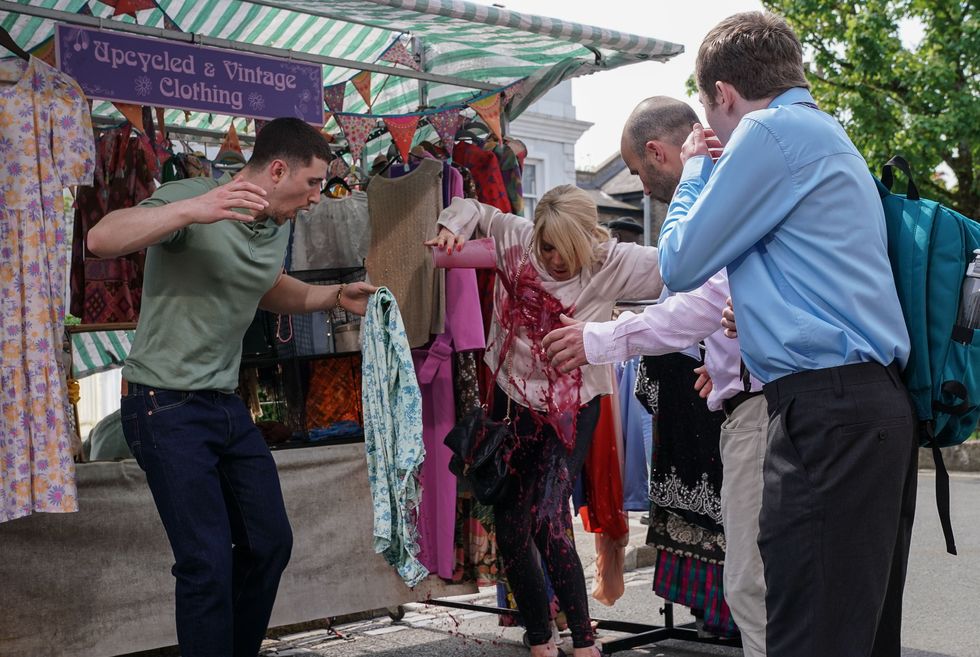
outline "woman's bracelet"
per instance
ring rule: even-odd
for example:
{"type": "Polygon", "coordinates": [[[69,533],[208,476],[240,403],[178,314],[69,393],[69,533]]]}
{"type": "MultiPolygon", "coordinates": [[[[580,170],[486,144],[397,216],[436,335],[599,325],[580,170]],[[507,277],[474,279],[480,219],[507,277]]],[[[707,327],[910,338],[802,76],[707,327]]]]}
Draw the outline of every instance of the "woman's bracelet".
{"type": "Polygon", "coordinates": [[[342,308],[341,300],[343,292],[346,286],[346,283],[341,283],[339,286],[337,291],[335,307],[342,308]]]}

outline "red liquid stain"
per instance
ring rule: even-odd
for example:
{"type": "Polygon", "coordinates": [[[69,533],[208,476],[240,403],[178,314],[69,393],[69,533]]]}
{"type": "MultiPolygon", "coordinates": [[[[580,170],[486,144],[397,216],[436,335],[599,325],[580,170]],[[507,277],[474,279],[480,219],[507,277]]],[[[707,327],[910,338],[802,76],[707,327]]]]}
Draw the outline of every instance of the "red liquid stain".
{"type": "MultiPolygon", "coordinates": [[[[564,458],[574,448],[576,437],[576,418],[581,405],[580,394],[582,382],[580,369],[564,375],[553,367],[542,345],[543,338],[551,331],[561,327],[560,315],[573,316],[575,307],[566,307],[556,298],[545,290],[537,270],[528,263],[522,269],[519,264],[524,254],[524,248],[517,246],[509,248],[504,257],[510,271],[522,270],[518,278],[498,270],[498,280],[507,294],[497,294],[495,314],[501,330],[495,339],[501,341],[499,354],[510,353],[515,336],[519,335],[530,344],[531,358],[530,370],[542,376],[548,385],[533,399],[529,398],[526,383],[504,370],[509,386],[516,394],[516,400],[538,428],[535,433],[518,437],[519,441],[534,441],[538,474],[533,489],[532,517],[536,527],[546,527],[553,538],[560,538],[571,523],[566,507],[572,484],[564,458]],[[551,432],[542,432],[543,427],[550,427],[559,440],[545,439],[551,432]]],[[[505,366],[506,358],[502,358],[494,373],[494,379],[505,366]]]]}
{"type": "MultiPolygon", "coordinates": [[[[500,354],[507,354],[517,333],[523,334],[531,345],[532,371],[542,372],[548,384],[540,399],[530,400],[523,391],[518,393],[524,398],[517,401],[528,408],[537,423],[552,426],[568,451],[573,448],[575,440],[575,422],[580,403],[581,373],[578,369],[565,375],[553,367],[542,345],[543,338],[553,330],[561,327],[560,314],[574,315],[574,307],[564,307],[559,300],[543,289],[541,278],[533,266],[526,265],[517,281],[498,270],[498,280],[507,291],[506,295],[498,298],[497,320],[504,331],[500,354]],[[547,410],[539,411],[540,406],[547,410]]],[[[505,258],[511,261],[524,255],[521,247],[511,247],[505,258]]],[[[523,382],[510,377],[507,382],[517,391],[526,390],[523,382]]]]}

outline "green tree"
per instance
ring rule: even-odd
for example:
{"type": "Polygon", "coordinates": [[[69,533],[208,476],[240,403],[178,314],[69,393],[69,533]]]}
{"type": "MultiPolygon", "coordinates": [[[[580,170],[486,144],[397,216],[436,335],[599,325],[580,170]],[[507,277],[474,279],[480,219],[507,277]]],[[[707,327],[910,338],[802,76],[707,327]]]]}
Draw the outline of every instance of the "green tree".
{"type": "Polygon", "coordinates": [[[764,7],[785,17],[803,43],[813,95],[821,108],[837,116],[872,168],[876,170],[894,154],[901,154],[912,164],[922,196],[932,197],[980,221],[980,21],[978,0],[763,0],[764,7]],[[921,39],[907,47],[901,41],[899,26],[915,35],[921,27],[921,39]],[[942,175],[942,163],[951,170],[955,178],[942,175]]]}

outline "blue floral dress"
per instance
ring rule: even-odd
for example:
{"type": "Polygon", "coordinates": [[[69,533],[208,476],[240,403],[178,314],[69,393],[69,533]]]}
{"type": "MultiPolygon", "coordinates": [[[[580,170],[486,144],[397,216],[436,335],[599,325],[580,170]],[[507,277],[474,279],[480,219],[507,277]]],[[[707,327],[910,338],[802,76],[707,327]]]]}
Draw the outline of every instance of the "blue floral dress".
{"type": "Polygon", "coordinates": [[[374,527],[374,549],[394,567],[408,586],[415,586],[430,573],[418,559],[419,549],[416,521],[421,492],[418,478],[424,456],[421,392],[418,385],[406,332],[395,298],[387,288],[381,287],[369,300],[362,328],[362,390],[365,445],[369,479],[373,501],[374,527]]]}

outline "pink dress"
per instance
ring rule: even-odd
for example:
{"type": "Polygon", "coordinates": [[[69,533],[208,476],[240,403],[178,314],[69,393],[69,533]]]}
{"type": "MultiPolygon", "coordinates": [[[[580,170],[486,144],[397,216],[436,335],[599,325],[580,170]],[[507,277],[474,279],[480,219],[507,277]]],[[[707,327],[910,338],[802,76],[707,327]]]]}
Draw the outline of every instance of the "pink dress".
{"type": "Polygon", "coordinates": [[[75,81],[34,57],[28,63],[18,60],[0,62],[2,80],[18,80],[13,84],[0,84],[0,355],[0,522],[39,512],[76,512],[77,502],[73,456],[74,433],[68,419],[65,377],[58,359],[63,341],[67,260],[72,228],[66,221],[63,191],[66,186],[91,184],[95,164],[94,141],[89,111],[83,93],[75,81]]]}

